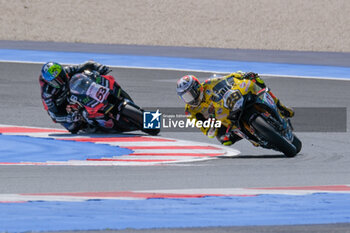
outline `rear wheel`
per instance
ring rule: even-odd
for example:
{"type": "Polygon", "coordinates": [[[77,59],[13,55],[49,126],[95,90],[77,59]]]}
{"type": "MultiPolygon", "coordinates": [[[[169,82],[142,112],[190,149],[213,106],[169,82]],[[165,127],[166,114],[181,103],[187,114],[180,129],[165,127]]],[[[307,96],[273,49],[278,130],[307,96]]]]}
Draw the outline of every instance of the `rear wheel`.
{"type": "Polygon", "coordinates": [[[298,152],[296,146],[291,143],[288,141],[277,132],[276,131],[272,126],[265,121],[265,119],[260,116],[258,116],[251,123],[253,127],[257,130],[259,134],[263,137],[274,147],[285,154],[288,157],[294,157],[298,152]]]}
{"type": "Polygon", "coordinates": [[[135,105],[129,103],[125,105],[121,111],[121,114],[127,117],[133,124],[137,126],[138,129],[148,134],[153,135],[157,135],[160,131],[160,129],[144,129],[143,126],[143,110],[135,105]]]}

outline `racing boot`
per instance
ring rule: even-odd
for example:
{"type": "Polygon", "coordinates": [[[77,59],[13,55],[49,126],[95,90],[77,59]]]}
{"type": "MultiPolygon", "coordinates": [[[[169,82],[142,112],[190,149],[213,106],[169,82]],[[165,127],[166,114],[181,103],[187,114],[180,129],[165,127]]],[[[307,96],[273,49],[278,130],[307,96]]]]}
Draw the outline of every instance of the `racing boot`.
{"type": "Polygon", "coordinates": [[[232,145],[236,142],[242,139],[241,137],[235,134],[230,133],[232,134],[228,135],[226,134],[219,137],[219,140],[224,146],[228,146],[232,145]]]}
{"type": "Polygon", "coordinates": [[[219,128],[216,136],[219,142],[225,146],[229,146],[242,139],[241,137],[231,132],[231,128],[230,125],[227,129],[225,126],[221,126],[223,127],[219,128]]]}

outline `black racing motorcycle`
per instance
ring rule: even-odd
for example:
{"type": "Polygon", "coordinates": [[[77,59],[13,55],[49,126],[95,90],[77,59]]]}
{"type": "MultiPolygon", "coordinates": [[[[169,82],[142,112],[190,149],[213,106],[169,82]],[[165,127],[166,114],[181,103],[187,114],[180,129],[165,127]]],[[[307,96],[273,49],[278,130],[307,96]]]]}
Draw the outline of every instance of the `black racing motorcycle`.
{"type": "Polygon", "coordinates": [[[82,124],[82,129],[91,132],[105,132],[109,133],[118,132],[126,132],[140,130],[151,135],[157,135],[161,129],[143,129],[143,116],[144,110],[135,104],[131,97],[124,91],[111,75],[101,75],[95,71],[89,71],[87,70],[82,73],[74,75],[70,80],[69,84],[70,90],[69,103],[70,103],[69,107],[71,111],[78,113],[81,118],[82,124]]]}
{"type": "Polygon", "coordinates": [[[302,143],[293,132],[293,128],[290,119],[284,117],[280,112],[269,92],[268,88],[263,89],[259,87],[253,82],[249,80],[236,80],[237,83],[224,94],[223,98],[225,110],[229,113],[227,118],[230,122],[230,124],[236,126],[232,128],[231,133],[239,136],[248,140],[255,146],[260,146],[267,149],[271,149],[282,152],[288,157],[293,157],[299,153],[302,147],[302,143]]]}

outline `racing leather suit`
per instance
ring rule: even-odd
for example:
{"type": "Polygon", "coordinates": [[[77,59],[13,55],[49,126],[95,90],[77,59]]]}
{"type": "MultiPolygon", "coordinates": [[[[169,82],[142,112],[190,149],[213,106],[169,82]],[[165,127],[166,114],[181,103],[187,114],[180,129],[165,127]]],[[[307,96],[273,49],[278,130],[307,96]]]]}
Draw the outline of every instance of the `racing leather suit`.
{"type": "MultiPolygon", "coordinates": [[[[255,73],[250,72],[246,73],[240,72],[236,72],[223,77],[209,79],[202,83],[203,89],[203,98],[201,103],[197,106],[193,106],[186,104],[185,110],[187,117],[191,120],[195,120],[195,122],[208,120],[210,118],[216,119],[221,121],[221,127],[217,129],[203,126],[200,128],[201,132],[211,138],[216,136],[219,141],[224,145],[231,145],[237,141],[243,139],[239,136],[231,133],[231,129],[235,127],[228,118],[229,110],[223,107],[223,102],[218,100],[216,96],[220,95],[221,91],[230,89],[234,84],[236,79],[248,79],[256,83],[260,88],[265,88],[266,86],[263,80],[255,73]]],[[[290,109],[281,104],[279,100],[272,94],[274,93],[268,92],[273,98],[278,107],[282,108],[281,106],[291,111],[290,118],[295,113],[290,109]]]]}
{"type": "MultiPolygon", "coordinates": [[[[77,115],[71,114],[67,112],[67,108],[68,102],[67,97],[69,93],[69,83],[68,83],[60,89],[52,87],[43,80],[42,75],[39,76],[39,81],[41,88],[41,96],[44,107],[53,121],[62,125],[68,130],[73,133],[76,133],[82,127],[82,123],[79,120],[77,115]]],[[[67,75],[69,80],[75,74],[83,72],[84,70],[97,71],[102,75],[108,73],[110,70],[105,66],[93,61],[88,61],[84,63],[79,65],[67,66],[63,68],[67,75]]]]}

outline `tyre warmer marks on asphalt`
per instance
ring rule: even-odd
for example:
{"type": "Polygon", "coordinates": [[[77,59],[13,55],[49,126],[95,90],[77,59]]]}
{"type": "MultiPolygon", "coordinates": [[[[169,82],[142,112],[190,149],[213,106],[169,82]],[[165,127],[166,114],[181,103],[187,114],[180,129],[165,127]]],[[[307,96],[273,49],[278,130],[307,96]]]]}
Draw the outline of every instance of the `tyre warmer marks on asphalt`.
{"type": "Polygon", "coordinates": [[[218,189],[165,190],[118,192],[92,192],[68,193],[0,194],[0,230],[8,232],[81,230],[126,229],[176,228],[183,227],[247,226],[273,225],[319,224],[334,223],[350,223],[350,185],[331,186],[293,187],[218,189]]]}
{"type": "Polygon", "coordinates": [[[16,126],[0,125],[0,165],[89,165],[93,166],[102,165],[107,166],[116,165],[120,166],[127,165],[152,165],[209,160],[221,156],[236,156],[240,152],[232,148],[213,145],[209,145],[197,142],[185,141],[166,138],[125,134],[113,135],[100,134],[96,135],[72,135],[64,130],[16,126]]]}

